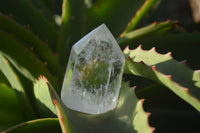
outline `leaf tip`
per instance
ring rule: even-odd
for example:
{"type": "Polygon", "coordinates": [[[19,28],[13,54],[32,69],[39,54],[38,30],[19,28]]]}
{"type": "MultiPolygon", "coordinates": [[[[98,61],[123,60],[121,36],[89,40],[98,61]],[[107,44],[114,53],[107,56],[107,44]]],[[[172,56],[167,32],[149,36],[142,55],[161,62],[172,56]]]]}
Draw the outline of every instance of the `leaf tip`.
{"type": "Polygon", "coordinates": [[[170,19],[165,22],[170,23],[172,22],[172,21],[170,19]]]}
{"type": "Polygon", "coordinates": [[[172,53],[171,52],[167,52],[169,53],[164,54],[169,56],[172,57],[172,53]]]}
{"type": "Polygon", "coordinates": [[[45,80],[46,83],[49,83],[48,79],[43,75],[40,75],[38,79],[39,80],[45,80]]]}
{"type": "Polygon", "coordinates": [[[151,51],[155,51],[156,53],[156,49],[157,48],[153,47],[149,50],[151,51]]]}
{"type": "Polygon", "coordinates": [[[158,69],[157,69],[155,64],[154,66],[153,64],[152,69],[158,71],[158,69]]]}
{"type": "Polygon", "coordinates": [[[200,70],[194,70],[199,74],[200,74],[200,70]]]}
{"type": "Polygon", "coordinates": [[[155,20],[155,22],[153,22],[153,25],[157,25],[158,24],[155,20]]]}
{"type": "Polygon", "coordinates": [[[151,127],[150,125],[150,127],[152,131],[152,133],[156,132],[155,131],[155,127],[151,127]]]}
{"type": "Polygon", "coordinates": [[[172,80],[172,76],[170,75],[166,75],[166,77],[167,77],[171,80],[172,80]]]}
{"type": "Polygon", "coordinates": [[[187,88],[183,88],[185,87],[181,88],[186,91],[188,93],[189,93],[189,89],[187,88]]]}
{"type": "Polygon", "coordinates": [[[129,45],[125,47],[127,48],[123,49],[125,50],[123,51],[130,50],[129,45]]]}
{"type": "Polygon", "coordinates": [[[142,45],[140,44],[137,48],[138,50],[142,50],[142,45]]]}

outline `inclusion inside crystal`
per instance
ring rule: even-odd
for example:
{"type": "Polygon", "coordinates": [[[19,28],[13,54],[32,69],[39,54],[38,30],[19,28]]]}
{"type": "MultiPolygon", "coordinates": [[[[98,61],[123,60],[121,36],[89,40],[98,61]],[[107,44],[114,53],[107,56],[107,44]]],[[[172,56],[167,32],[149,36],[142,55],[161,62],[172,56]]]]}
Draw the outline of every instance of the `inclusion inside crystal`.
{"type": "Polygon", "coordinates": [[[125,61],[124,56],[116,41],[106,26],[103,24],[88,34],[74,45],[72,48],[64,80],[62,88],[61,95],[62,100],[67,107],[73,110],[79,111],[84,113],[93,114],[97,114],[106,112],[111,110],[116,107],[117,102],[120,88],[123,70],[124,63],[125,61]]]}

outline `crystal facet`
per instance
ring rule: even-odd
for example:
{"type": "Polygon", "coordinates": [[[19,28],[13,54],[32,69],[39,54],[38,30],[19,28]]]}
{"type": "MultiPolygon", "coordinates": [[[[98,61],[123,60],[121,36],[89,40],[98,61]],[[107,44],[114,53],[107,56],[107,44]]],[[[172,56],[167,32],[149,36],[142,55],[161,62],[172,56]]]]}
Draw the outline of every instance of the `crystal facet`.
{"type": "Polygon", "coordinates": [[[125,59],[123,54],[121,50],[116,41],[106,26],[103,24],[89,33],[75,44],[72,48],[62,88],[61,95],[62,100],[67,107],[74,110],[90,114],[97,114],[106,112],[115,108],[117,103],[121,82],[123,70],[125,59]]]}

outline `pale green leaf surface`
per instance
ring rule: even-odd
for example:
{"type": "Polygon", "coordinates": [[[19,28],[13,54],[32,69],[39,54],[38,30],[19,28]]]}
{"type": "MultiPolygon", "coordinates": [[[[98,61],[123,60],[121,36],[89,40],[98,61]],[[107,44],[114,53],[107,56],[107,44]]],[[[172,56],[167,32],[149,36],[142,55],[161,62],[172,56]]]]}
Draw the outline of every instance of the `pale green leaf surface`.
{"type": "Polygon", "coordinates": [[[10,83],[12,87],[16,89],[16,90],[21,92],[24,93],[25,93],[25,92],[22,85],[21,84],[17,76],[11,67],[9,63],[5,58],[6,57],[3,57],[0,53],[0,69],[2,73],[3,73],[10,83]]]}
{"type": "Polygon", "coordinates": [[[116,111],[117,116],[118,115],[122,117],[121,118],[129,118],[129,120],[132,119],[132,125],[134,129],[135,130],[139,133],[150,133],[154,132],[154,128],[149,125],[149,116],[150,114],[145,112],[143,108],[143,104],[144,100],[139,100],[135,94],[134,89],[135,88],[130,88],[128,83],[122,82],[122,85],[119,99],[118,104],[116,111]],[[127,116],[127,114],[129,114],[128,117],[127,116]],[[122,102],[122,106],[121,104],[122,102]],[[125,115],[122,115],[123,114],[125,115]]]}
{"type": "Polygon", "coordinates": [[[30,119],[34,117],[34,114],[32,108],[30,104],[30,102],[25,91],[24,90],[23,86],[22,86],[20,81],[16,74],[15,73],[7,60],[0,54],[0,70],[5,76],[9,82],[11,86],[15,91],[18,96],[19,99],[22,106],[23,111],[27,119],[30,119]]]}
{"type": "Polygon", "coordinates": [[[1,71],[0,73],[0,83],[6,84],[7,86],[11,87],[9,82],[5,76],[1,71]]]}
{"type": "MultiPolygon", "coordinates": [[[[44,78],[40,78],[37,82],[36,80],[35,86],[41,85],[46,83],[45,88],[47,90],[46,86],[48,85],[52,100],[54,100],[54,104],[56,105],[57,113],[58,116],[60,121],[63,132],[67,132],[66,131],[70,132],[72,131],[80,133],[87,132],[94,132],[98,133],[105,132],[103,133],[110,132],[117,132],[115,133],[127,132],[132,133],[139,132],[143,133],[144,132],[153,132],[153,128],[149,127],[148,120],[149,114],[145,113],[142,107],[143,101],[138,99],[137,98],[134,92],[134,89],[129,87],[129,84],[127,83],[122,82],[122,84],[118,103],[117,108],[106,113],[97,115],[92,115],[86,114],[79,112],[77,112],[67,108],[62,102],[46,79],[44,78]],[[137,122],[137,121],[142,121],[138,123],[137,122]]],[[[51,100],[51,107],[53,107],[52,102],[51,100]]],[[[41,86],[40,90],[41,89],[45,89],[41,86]]],[[[49,101],[44,101],[47,102],[49,101]]]]}
{"type": "Polygon", "coordinates": [[[40,79],[35,81],[34,84],[34,91],[36,103],[38,111],[41,117],[55,117],[57,113],[56,114],[56,110],[52,100],[50,92],[47,84],[45,80],[41,80],[41,77],[40,79]]]}
{"type": "Polygon", "coordinates": [[[142,108],[142,106],[143,100],[139,100],[136,96],[134,92],[134,88],[129,87],[129,83],[122,82],[119,98],[117,107],[114,109],[108,112],[102,114],[96,115],[92,115],[80,113],[74,111],[68,110],[67,112],[76,130],[76,132],[80,132],[80,133],[84,132],[107,133],[113,132],[118,133],[126,132],[127,133],[145,133],[151,133],[155,130],[153,128],[149,126],[148,121],[148,116],[149,116],[142,108]],[[138,124],[137,121],[141,121],[138,124]]]}
{"type": "Polygon", "coordinates": [[[141,47],[136,48],[138,49],[132,50],[131,50],[127,48],[124,50],[124,54],[129,57],[126,62],[125,69],[125,73],[131,73],[135,75],[144,77],[156,81],[172,90],[173,92],[190,104],[199,111],[200,111],[200,100],[199,102],[200,96],[200,88],[199,84],[200,80],[200,76],[199,71],[194,71],[188,68],[188,66],[184,63],[186,62],[178,62],[174,60],[171,56],[171,52],[164,55],[162,55],[156,52],[154,48],[148,51],[145,51],[141,49],[141,47]]]}
{"type": "Polygon", "coordinates": [[[42,112],[42,115],[47,115],[46,116],[54,114],[55,115],[57,114],[63,133],[71,133],[71,127],[69,123],[69,121],[65,112],[64,111],[63,107],[61,105],[62,103],[56,92],[54,90],[48,81],[45,77],[40,77],[39,79],[35,81],[34,86],[34,92],[36,96],[38,107],[39,105],[40,112],[42,112]],[[45,93],[46,95],[43,94],[45,93]],[[51,111],[50,113],[48,112],[51,111]],[[46,114],[45,113],[46,111],[46,114]]]}

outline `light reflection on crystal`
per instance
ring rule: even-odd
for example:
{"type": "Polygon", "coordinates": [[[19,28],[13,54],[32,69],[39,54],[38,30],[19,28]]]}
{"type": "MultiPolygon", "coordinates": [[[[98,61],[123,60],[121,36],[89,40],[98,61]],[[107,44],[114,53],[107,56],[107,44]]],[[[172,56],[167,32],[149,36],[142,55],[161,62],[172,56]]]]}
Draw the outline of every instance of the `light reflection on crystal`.
{"type": "Polygon", "coordinates": [[[116,107],[121,81],[124,63],[125,59],[123,54],[114,38],[110,32],[104,24],[103,24],[88,34],[74,45],[72,48],[62,88],[61,95],[62,100],[67,107],[74,110],[90,114],[97,114],[106,112],[116,107]]]}

